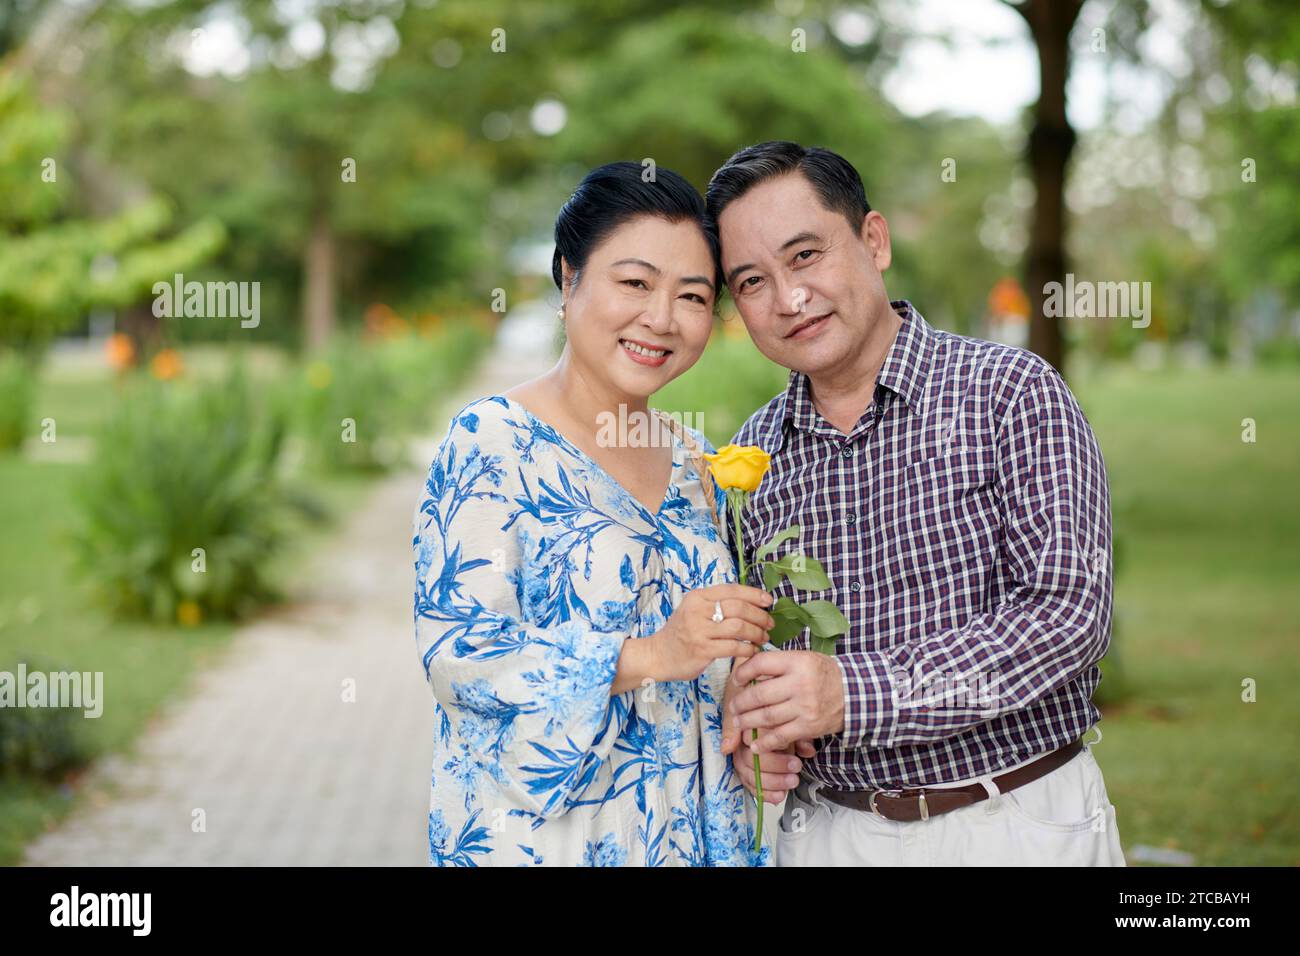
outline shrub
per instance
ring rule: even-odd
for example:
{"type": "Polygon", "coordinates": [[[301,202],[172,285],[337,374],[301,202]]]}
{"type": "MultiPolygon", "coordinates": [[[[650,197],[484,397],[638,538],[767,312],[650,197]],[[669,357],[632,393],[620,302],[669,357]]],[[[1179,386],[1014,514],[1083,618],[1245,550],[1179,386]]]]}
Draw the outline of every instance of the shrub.
{"type": "MultiPolygon", "coordinates": [[[[0,778],[13,775],[21,775],[55,781],[65,772],[87,762],[90,755],[88,745],[78,730],[84,711],[70,708],[0,706],[0,778]]],[[[30,660],[0,668],[18,677],[23,662],[28,673],[40,671],[47,673],[58,670],[30,660]]]]}
{"type": "Polygon", "coordinates": [[[7,350],[0,350],[0,452],[19,449],[28,430],[34,385],[34,375],[30,362],[18,353],[7,350]]]}
{"type": "Polygon", "coordinates": [[[153,382],[141,376],[132,381],[97,443],[96,457],[76,497],[83,519],[75,535],[79,562],[111,607],[120,614],[193,624],[207,616],[238,617],[275,595],[266,578],[268,559],[283,542],[286,516],[293,510],[310,510],[311,500],[289,488],[276,474],[288,417],[283,401],[259,401],[240,366],[223,380],[199,385],[153,382]]]}
{"type": "Polygon", "coordinates": [[[379,350],[362,344],[356,336],[346,336],[335,341],[324,356],[308,362],[304,367],[300,423],[304,435],[318,462],[326,467],[381,470],[396,464],[401,452],[399,437],[401,425],[397,415],[401,384],[393,375],[379,350]]]}
{"type": "Polygon", "coordinates": [[[477,323],[464,322],[430,335],[404,334],[382,338],[364,338],[355,334],[339,338],[324,356],[304,365],[300,425],[319,462],[329,467],[383,470],[403,461],[406,437],[429,426],[436,404],[472,372],[478,358],[491,339],[477,323]]]}

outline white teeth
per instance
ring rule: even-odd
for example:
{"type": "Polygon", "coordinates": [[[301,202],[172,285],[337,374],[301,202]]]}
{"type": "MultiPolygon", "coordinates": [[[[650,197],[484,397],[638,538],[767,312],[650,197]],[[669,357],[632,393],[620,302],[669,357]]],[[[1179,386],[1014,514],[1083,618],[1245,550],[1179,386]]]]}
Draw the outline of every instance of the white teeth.
{"type": "Polygon", "coordinates": [[[624,340],[620,340],[621,345],[627,350],[644,356],[657,358],[668,354],[667,350],[655,350],[646,348],[624,340]]]}

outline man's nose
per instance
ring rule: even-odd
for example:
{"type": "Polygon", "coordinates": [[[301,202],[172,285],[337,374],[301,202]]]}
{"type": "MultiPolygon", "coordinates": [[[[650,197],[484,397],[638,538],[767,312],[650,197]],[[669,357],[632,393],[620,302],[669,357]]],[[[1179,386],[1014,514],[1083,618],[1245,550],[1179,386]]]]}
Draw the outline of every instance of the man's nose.
{"type": "Polygon", "coordinates": [[[802,314],[805,310],[808,297],[808,290],[799,284],[778,279],[776,284],[777,308],[779,314],[786,317],[792,317],[802,314]]]}

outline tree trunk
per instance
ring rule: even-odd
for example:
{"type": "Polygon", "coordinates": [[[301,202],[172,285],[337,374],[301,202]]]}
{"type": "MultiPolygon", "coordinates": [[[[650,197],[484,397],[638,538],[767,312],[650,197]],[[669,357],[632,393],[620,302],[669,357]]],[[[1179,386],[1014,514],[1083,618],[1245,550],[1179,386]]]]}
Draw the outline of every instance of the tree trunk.
{"type": "Polygon", "coordinates": [[[303,313],[304,347],[309,352],[319,351],[329,342],[335,328],[335,238],[326,207],[322,205],[314,213],[303,266],[303,313]]]}
{"type": "Polygon", "coordinates": [[[1030,0],[1014,6],[1027,21],[1037,47],[1040,70],[1040,95],[1036,105],[1034,123],[1029,136],[1026,157],[1036,189],[1036,197],[1031,217],[1025,265],[1026,289],[1031,305],[1029,347],[1063,373],[1065,357],[1061,318],[1045,315],[1046,284],[1054,281],[1064,283],[1067,266],[1065,252],[1066,215],[1064,194],[1068,161],[1076,139],[1066,115],[1066,86],[1070,65],[1069,37],[1083,0],[1030,0]]]}

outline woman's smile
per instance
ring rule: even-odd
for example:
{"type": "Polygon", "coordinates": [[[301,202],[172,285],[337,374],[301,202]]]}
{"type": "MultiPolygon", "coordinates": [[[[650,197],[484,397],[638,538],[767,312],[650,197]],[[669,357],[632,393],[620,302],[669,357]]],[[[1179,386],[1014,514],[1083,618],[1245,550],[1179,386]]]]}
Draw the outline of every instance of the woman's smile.
{"type": "Polygon", "coordinates": [[[671,354],[671,350],[653,346],[640,340],[626,339],[620,339],[619,343],[623,351],[631,360],[639,364],[651,367],[658,367],[663,365],[671,354]]]}

